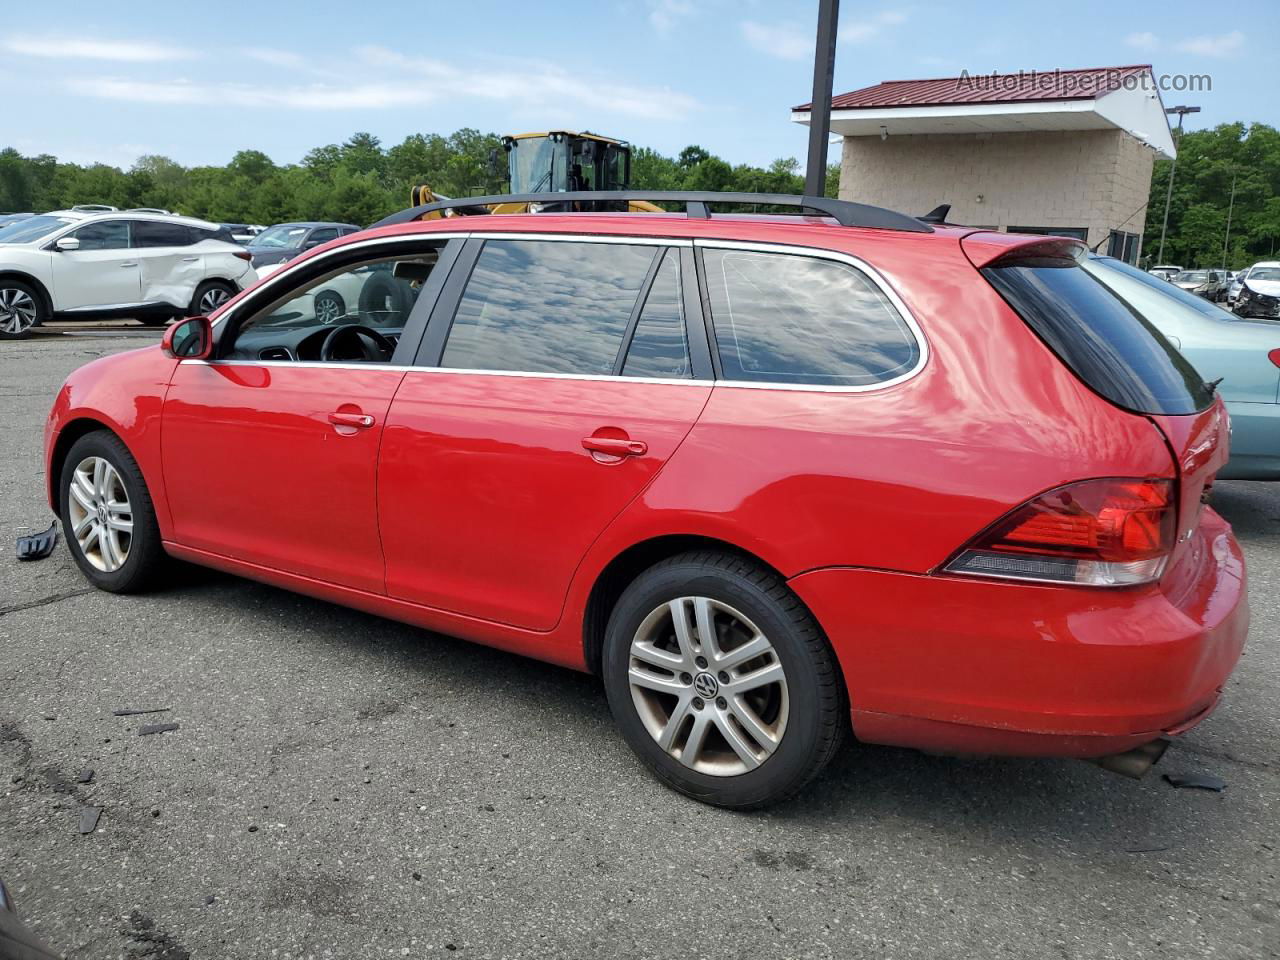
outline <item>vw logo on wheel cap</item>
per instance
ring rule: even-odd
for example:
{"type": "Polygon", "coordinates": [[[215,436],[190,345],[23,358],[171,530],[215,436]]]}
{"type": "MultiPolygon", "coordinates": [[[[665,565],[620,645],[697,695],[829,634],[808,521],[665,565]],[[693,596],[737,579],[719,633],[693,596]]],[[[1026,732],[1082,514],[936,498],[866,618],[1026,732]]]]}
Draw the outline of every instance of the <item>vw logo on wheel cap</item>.
{"type": "Polygon", "coordinates": [[[705,699],[711,699],[716,697],[719,689],[719,684],[715,676],[707,672],[702,672],[697,675],[693,682],[693,686],[696,693],[701,697],[705,699]]]}

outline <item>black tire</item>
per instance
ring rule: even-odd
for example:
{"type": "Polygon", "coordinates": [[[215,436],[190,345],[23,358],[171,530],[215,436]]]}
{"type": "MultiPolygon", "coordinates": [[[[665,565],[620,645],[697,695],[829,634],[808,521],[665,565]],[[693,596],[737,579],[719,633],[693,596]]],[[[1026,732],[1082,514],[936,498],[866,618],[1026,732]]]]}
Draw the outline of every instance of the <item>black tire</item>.
{"type": "Polygon", "coordinates": [[[328,325],[336,324],[346,317],[346,305],[342,296],[335,291],[326,289],[321,291],[314,296],[313,311],[316,320],[328,325]]]}
{"type": "Polygon", "coordinates": [[[197,286],[186,312],[186,316],[198,316],[210,313],[237,292],[233,284],[223,280],[206,280],[197,286]],[[225,294],[217,305],[211,308],[201,305],[210,294],[225,294]]]}
{"type": "Polygon", "coordinates": [[[43,295],[32,285],[22,281],[11,279],[0,279],[0,340],[13,340],[24,339],[30,336],[33,329],[49,319],[49,311],[43,295]],[[12,299],[16,301],[24,298],[34,305],[35,317],[29,324],[20,318],[16,311],[12,312],[5,310],[4,305],[12,299]],[[19,329],[10,331],[4,328],[11,325],[19,329]]]}
{"type": "Polygon", "coordinates": [[[360,321],[366,325],[392,327],[405,325],[412,303],[406,283],[395,277],[388,271],[376,271],[364,282],[359,296],[358,307],[360,321]]]}
{"type": "Polygon", "coordinates": [[[116,593],[141,592],[155,583],[164,564],[165,557],[150,495],[137,463],[123,442],[106,429],[86,434],[74,443],[63,460],[59,477],[58,502],[64,537],[75,561],[91,584],[105,591],[116,593]],[[109,572],[98,568],[86,555],[75,535],[70,506],[70,488],[76,467],[88,457],[97,457],[107,461],[119,475],[131,509],[133,528],[124,562],[119,568],[109,572]]]}
{"type": "Polygon", "coordinates": [[[689,797],[717,806],[742,810],[760,808],[792,797],[818,775],[839,750],[849,726],[847,695],[835,656],[813,617],[779,576],[744,558],[713,551],[686,553],[661,562],[640,575],[623,593],[609,618],[602,658],[603,680],[610,707],[625,739],[658,780],[689,797]],[[775,751],[754,768],[730,777],[698,772],[667,753],[648,730],[633,701],[628,676],[631,660],[631,641],[647,616],[669,600],[691,596],[705,596],[739,610],[767,636],[785,673],[790,707],[785,729],[775,751]]]}

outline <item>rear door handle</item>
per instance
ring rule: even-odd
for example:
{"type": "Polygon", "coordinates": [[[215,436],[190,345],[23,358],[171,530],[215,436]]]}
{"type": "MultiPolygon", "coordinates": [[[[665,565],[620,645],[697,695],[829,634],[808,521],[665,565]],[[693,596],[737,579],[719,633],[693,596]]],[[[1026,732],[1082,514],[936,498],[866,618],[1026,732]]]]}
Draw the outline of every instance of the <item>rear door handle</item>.
{"type": "Polygon", "coordinates": [[[120,268],[130,268],[138,266],[137,262],[126,262],[120,264],[120,268]]]}
{"type": "Polygon", "coordinates": [[[200,259],[198,256],[190,256],[182,258],[182,262],[196,262],[200,259]]]}
{"type": "Polygon", "coordinates": [[[636,456],[642,456],[647,453],[647,444],[642,441],[591,436],[582,439],[583,448],[592,452],[597,452],[619,457],[636,456]]]}
{"type": "Polygon", "coordinates": [[[341,412],[330,412],[327,419],[332,425],[357,428],[371,428],[376,421],[373,416],[365,414],[341,412]]]}

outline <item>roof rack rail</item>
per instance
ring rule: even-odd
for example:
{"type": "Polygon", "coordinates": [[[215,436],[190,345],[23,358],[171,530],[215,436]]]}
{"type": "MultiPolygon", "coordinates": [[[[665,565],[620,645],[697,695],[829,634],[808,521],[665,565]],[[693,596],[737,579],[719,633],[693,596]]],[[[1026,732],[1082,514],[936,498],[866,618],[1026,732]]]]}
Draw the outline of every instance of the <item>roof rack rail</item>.
{"type": "Polygon", "coordinates": [[[412,222],[431,212],[453,210],[455,215],[488,212],[478,208],[507,203],[535,203],[554,204],[640,201],[682,203],[689,218],[710,219],[709,204],[758,204],[795,207],[831,217],[844,226],[927,233],[933,228],[917,218],[875,206],[821,197],[739,192],[629,191],[587,191],[497,195],[448,199],[407,208],[376,222],[373,228],[412,222]]]}

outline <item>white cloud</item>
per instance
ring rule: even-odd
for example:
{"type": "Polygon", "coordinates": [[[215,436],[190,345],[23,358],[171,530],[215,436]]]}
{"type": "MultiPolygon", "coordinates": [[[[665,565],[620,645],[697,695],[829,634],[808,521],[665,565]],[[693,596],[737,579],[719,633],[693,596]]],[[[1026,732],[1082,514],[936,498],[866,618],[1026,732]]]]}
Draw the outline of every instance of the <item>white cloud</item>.
{"type": "Polygon", "coordinates": [[[0,43],[0,48],[20,55],[64,59],[94,59],[127,62],[155,62],[197,58],[202,55],[197,51],[172,45],[140,41],[118,41],[63,37],[12,36],[0,43]]]}
{"type": "MultiPolygon", "coordinates": [[[[384,47],[368,46],[354,50],[354,58],[362,64],[363,83],[352,83],[345,80],[346,71],[311,82],[275,86],[229,81],[176,79],[156,80],[121,77],[78,77],[67,80],[67,87],[78,95],[133,103],[279,108],[315,111],[378,109],[420,105],[441,101],[496,100],[536,106],[540,111],[591,108],[640,118],[669,119],[697,110],[699,104],[693,97],[665,88],[592,81],[551,63],[531,62],[496,69],[490,64],[462,68],[440,60],[406,55],[384,47]]],[[[299,63],[288,51],[254,48],[243,53],[267,63],[289,66],[299,63]]]]}
{"type": "Polygon", "coordinates": [[[740,26],[743,37],[750,46],[760,52],[778,58],[790,60],[803,60],[813,56],[815,47],[815,36],[800,26],[794,23],[765,24],[750,20],[742,22],[740,26]]]}
{"type": "Polygon", "coordinates": [[[681,20],[693,14],[694,8],[691,0],[649,0],[649,20],[651,25],[660,32],[668,32],[681,20]]]}
{"type": "Polygon", "coordinates": [[[80,95],[127,102],[172,105],[233,106],[251,108],[278,107],[306,110],[332,110],[373,109],[429,103],[439,97],[433,92],[422,88],[377,84],[344,85],[314,84],[272,89],[244,84],[136,81],[117,78],[94,78],[69,80],[68,88],[80,95]]]}
{"type": "Polygon", "coordinates": [[[839,31],[838,39],[842,42],[851,43],[865,43],[877,38],[884,32],[885,28],[899,25],[905,22],[907,18],[906,14],[900,11],[888,10],[867,18],[849,17],[839,31]]]}
{"type": "Polygon", "coordinates": [[[1182,52],[1211,57],[1228,57],[1233,55],[1241,49],[1244,43],[1244,34],[1239,31],[1233,31],[1227,34],[1214,36],[1210,35],[1204,35],[1186,38],[1175,45],[1175,49],[1182,52]]]}
{"type": "Polygon", "coordinates": [[[1159,46],[1159,42],[1158,38],[1155,34],[1148,31],[1136,32],[1128,35],[1124,41],[1126,45],[1143,50],[1154,50],[1159,46]]]}
{"type": "Polygon", "coordinates": [[[522,62],[516,67],[498,68],[482,65],[462,69],[440,60],[407,56],[383,47],[367,46],[356,49],[357,57],[369,63],[431,78],[433,88],[453,100],[475,98],[509,101],[546,108],[563,108],[567,105],[595,108],[641,118],[664,119],[682,116],[697,109],[699,104],[693,97],[662,87],[640,86],[591,80],[576,72],[570,73],[558,65],[537,61],[522,62]]]}
{"type": "Polygon", "coordinates": [[[241,53],[247,57],[272,66],[296,69],[306,67],[308,60],[296,52],[271,48],[252,47],[243,49],[241,53]]]}

